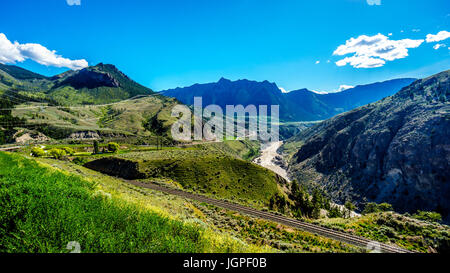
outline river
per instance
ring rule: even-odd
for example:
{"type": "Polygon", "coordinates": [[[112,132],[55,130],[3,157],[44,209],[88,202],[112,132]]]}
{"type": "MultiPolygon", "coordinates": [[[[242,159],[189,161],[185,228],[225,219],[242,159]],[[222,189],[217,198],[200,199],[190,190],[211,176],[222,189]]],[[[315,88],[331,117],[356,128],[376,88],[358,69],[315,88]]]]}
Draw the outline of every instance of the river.
{"type": "Polygon", "coordinates": [[[290,181],[288,177],[287,172],[285,169],[274,163],[274,160],[277,156],[280,157],[282,156],[277,153],[278,148],[283,144],[283,141],[279,141],[277,142],[273,142],[262,144],[261,155],[253,161],[255,163],[261,166],[271,170],[287,180],[288,181],[290,181]]]}

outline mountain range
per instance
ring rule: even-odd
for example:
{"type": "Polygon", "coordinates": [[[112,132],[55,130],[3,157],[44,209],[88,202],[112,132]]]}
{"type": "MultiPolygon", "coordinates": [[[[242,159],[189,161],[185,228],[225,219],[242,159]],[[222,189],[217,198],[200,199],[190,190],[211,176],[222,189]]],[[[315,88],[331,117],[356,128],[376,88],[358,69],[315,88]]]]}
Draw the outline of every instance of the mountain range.
{"type": "MultiPolygon", "coordinates": [[[[305,89],[295,90],[284,94],[275,83],[245,80],[231,81],[222,77],[217,83],[196,84],[189,87],[170,89],[158,93],[165,96],[173,97],[185,104],[192,105],[194,97],[201,96],[203,100],[203,105],[216,104],[225,109],[225,105],[280,105],[280,120],[285,121],[314,121],[327,119],[335,115],[378,100],[393,94],[415,80],[410,78],[395,79],[382,82],[358,86],[336,93],[321,94],[305,89]]],[[[137,96],[154,94],[153,90],[137,83],[119,70],[114,65],[101,63],[76,71],[72,70],[50,77],[44,76],[13,65],[6,65],[0,64],[0,93],[5,93],[8,97],[20,102],[29,100],[44,101],[59,105],[92,104],[101,104],[115,102],[137,96]]]]}
{"type": "Polygon", "coordinates": [[[116,68],[114,65],[100,63],[95,66],[91,66],[80,70],[71,70],[52,77],[47,77],[24,69],[13,65],[8,65],[0,64],[0,93],[8,91],[10,97],[17,97],[21,99],[31,98],[51,101],[60,105],[89,104],[96,104],[114,102],[130,98],[139,95],[149,95],[154,93],[151,89],[138,84],[116,68]]]}
{"type": "Polygon", "coordinates": [[[217,83],[195,84],[189,87],[170,89],[159,92],[166,96],[173,97],[188,105],[192,105],[194,101],[194,97],[202,97],[203,105],[216,104],[221,106],[224,110],[226,105],[236,105],[241,104],[245,106],[252,104],[257,106],[262,105],[280,105],[280,119],[284,121],[310,121],[323,120],[338,114],[381,99],[391,95],[398,91],[403,87],[408,85],[416,79],[409,78],[396,79],[365,85],[360,85],[344,91],[335,93],[321,94],[305,89],[295,90],[287,93],[283,93],[276,84],[265,81],[261,82],[246,80],[231,81],[227,79],[221,78],[217,83]]]}
{"type": "Polygon", "coordinates": [[[395,211],[412,212],[419,210],[436,211],[442,214],[446,221],[449,222],[450,204],[450,165],[450,69],[427,78],[416,81],[401,90],[394,95],[336,116],[310,128],[290,139],[287,143],[300,143],[300,147],[290,160],[289,171],[300,183],[317,186],[325,190],[335,201],[342,202],[350,200],[355,202],[362,208],[366,202],[387,202],[393,205],[395,211]]]}

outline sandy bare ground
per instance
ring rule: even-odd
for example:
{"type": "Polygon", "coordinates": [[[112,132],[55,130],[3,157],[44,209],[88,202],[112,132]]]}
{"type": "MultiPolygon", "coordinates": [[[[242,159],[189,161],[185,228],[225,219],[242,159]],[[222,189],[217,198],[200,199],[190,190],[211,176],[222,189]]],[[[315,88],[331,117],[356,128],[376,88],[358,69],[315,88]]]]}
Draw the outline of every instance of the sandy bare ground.
{"type": "MultiPolygon", "coordinates": [[[[255,159],[254,163],[271,170],[284,178],[288,181],[291,182],[287,174],[287,171],[278,165],[274,164],[274,160],[276,156],[280,156],[277,152],[278,148],[283,144],[282,140],[277,142],[274,142],[263,144],[261,152],[261,156],[255,159]]],[[[342,211],[347,211],[343,205],[332,203],[332,205],[338,206],[342,211]]],[[[353,211],[350,212],[350,217],[358,217],[361,215],[353,211]]]]}
{"type": "Polygon", "coordinates": [[[288,181],[290,181],[287,175],[287,174],[286,170],[279,166],[274,163],[273,161],[276,156],[281,156],[277,153],[277,149],[283,144],[283,141],[279,141],[277,142],[271,142],[263,145],[261,152],[261,156],[255,159],[254,162],[255,163],[261,166],[271,170],[287,180],[288,181]]]}

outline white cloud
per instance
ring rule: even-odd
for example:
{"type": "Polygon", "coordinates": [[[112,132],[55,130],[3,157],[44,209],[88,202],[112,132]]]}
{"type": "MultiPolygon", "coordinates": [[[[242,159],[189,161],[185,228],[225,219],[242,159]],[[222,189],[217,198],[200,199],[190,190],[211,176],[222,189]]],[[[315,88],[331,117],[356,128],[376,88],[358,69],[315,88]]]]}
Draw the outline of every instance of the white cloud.
{"type": "Polygon", "coordinates": [[[348,64],[356,68],[371,68],[382,67],[385,63],[385,61],[381,59],[364,56],[353,56],[351,57],[347,57],[343,59],[336,62],[337,67],[338,66],[344,66],[348,64]]]}
{"type": "Polygon", "coordinates": [[[367,4],[370,5],[381,5],[381,0],[367,0],[367,4]]]}
{"type": "Polygon", "coordinates": [[[11,63],[22,62],[26,60],[26,59],[30,59],[40,64],[48,66],[62,67],[66,67],[75,70],[81,69],[88,66],[88,62],[84,59],[76,60],[71,60],[67,58],[64,58],[60,55],[56,54],[56,50],[50,50],[40,44],[30,43],[21,44],[16,41],[13,43],[7,39],[6,35],[0,32],[0,63],[11,63]]]}
{"type": "Polygon", "coordinates": [[[71,6],[76,5],[78,6],[81,5],[81,0],[66,0],[67,4],[71,6]]]}
{"type": "Polygon", "coordinates": [[[450,38],[450,32],[446,31],[440,31],[435,35],[431,34],[427,34],[426,37],[426,42],[428,43],[433,42],[437,42],[450,38]]]}
{"type": "Polygon", "coordinates": [[[388,36],[392,36],[394,34],[390,33],[389,32],[388,36]]]}
{"type": "Polygon", "coordinates": [[[412,29],[412,32],[420,32],[422,30],[418,29],[412,29]]]}
{"type": "Polygon", "coordinates": [[[444,47],[447,45],[443,44],[438,44],[440,43],[437,44],[432,47],[436,50],[440,48],[440,47],[444,47]]]}
{"type": "Polygon", "coordinates": [[[17,61],[21,62],[25,60],[25,58],[21,55],[20,51],[16,46],[15,44],[11,43],[3,33],[0,33],[0,63],[14,63],[17,61]]]}
{"type": "Polygon", "coordinates": [[[354,86],[348,85],[340,85],[339,89],[336,91],[338,92],[346,90],[352,88],[354,88],[354,86]]]}
{"type": "Polygon", "coordinates": [[[320,62],[318,59],[315,63],[315,64],[319,64],[320,62]]]}
{"type": "Polygon", "coordinates": [[[415,40],[409,39],[395,40],[391,40],[386,36],[379,33],[378,35],[370,36],[362,35],[356,38],[352,38],[346,41],[345,45],[340,45],[332,54],[341,56],[349,54],[353,54],[353,56],[342,59],[336,62],[336,66],[344,66],[348,64],[356,68],[370,68],[381,67],[388,61],[392,61],[396,59],[404,58],[408,56],[408,48],[415,48],[421,45],[424,40],[415,40]]]}

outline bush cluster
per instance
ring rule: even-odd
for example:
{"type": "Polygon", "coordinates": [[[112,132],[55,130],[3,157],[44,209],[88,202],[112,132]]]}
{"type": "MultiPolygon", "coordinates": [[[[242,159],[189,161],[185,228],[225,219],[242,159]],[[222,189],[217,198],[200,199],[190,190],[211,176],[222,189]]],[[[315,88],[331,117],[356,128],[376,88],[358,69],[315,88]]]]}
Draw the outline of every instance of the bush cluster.
{"type": "Polygon", "coordinates": [[[68,154],[66,152],[64,149],[53,148],[48,151],[48,154],[56,159],[60,159],[68,154]]]}
{"type": "Polygon", "coordinates": [[[120,145],[117,143],[113,142],[109,142],[107,145],[109,153],[110,152],[111,152],[115,153],[119,151],[120,145]]]}
{"type": "Polygon", "coordinates": [[[393,209],[392,205],[388,203],[384,203],[378,204],[374,202],[370,202],[366,204],[363,211],[362,210],[362,214],[366,214],[378,212],[393,211],[393,209]]]}
{"type": "Polygon", "coordinates": [[[45,152],[42,148],[38,147],[33,147],[31,150],[31,155],[34,157],[40,157],[45,156],[46,153],[45,152]]]}

